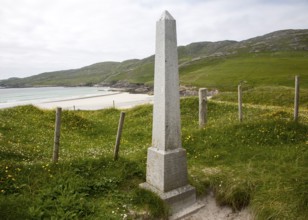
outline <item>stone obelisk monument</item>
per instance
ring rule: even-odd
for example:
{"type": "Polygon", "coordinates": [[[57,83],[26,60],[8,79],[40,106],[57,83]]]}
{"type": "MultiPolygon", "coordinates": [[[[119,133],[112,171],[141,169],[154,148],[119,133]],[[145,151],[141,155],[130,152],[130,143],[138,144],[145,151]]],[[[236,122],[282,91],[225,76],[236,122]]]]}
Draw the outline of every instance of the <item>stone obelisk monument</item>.
{"type": "Polygon", "coordinates": [[[186,156],[186,151],[182,148],[181,137],[180,103],[179,90],[178,56],[177,51],[176,22],[169,12],[165,11],[157,22],[156,27],[156,42],[155,65],[154,88],[153,130],[152,131],[152,146],[148,148],[147,161],[146,182],[141,184],[141,187],[148,189],[156,193],[166,202],[171,206],[173,214],[185,207],[193,204],[196,200],[196,195],[195,188],[188,184],[186,156]]]}

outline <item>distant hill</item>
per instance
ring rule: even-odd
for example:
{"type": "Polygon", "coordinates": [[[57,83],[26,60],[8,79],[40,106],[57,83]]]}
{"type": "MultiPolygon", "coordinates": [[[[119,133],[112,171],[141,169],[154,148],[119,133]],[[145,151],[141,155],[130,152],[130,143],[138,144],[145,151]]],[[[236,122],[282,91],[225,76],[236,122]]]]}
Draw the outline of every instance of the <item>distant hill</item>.
{"type": "MultiPolygon", "coordinates": [[[[308,29],[302,30],[283,30],[274,32],[261,36],[238,42],[236,41],[200,42],[178,47],[181,84],[217,88],[224,90],[229,90],[233,88],[241,81],[246,81],[252,85],[277,85],[288,86],[293,85],[293,78],[295,74],[308,77],[308,29]]],[[[12,78],[0,81],[0,86],[9,87],[44,86],[82,86],[99,84],[114,83],[118,81],[123,81],[131,83],[137,83],[152,84],[154,72],[154,55],[141,60],[135,59],[119,62],[103,62],[94,64],[78,69],[42,73],[34,76],[23,78],[12,78]]],[[[308,88],[308,80],[304,81],[301,85],[308,88]]]]}

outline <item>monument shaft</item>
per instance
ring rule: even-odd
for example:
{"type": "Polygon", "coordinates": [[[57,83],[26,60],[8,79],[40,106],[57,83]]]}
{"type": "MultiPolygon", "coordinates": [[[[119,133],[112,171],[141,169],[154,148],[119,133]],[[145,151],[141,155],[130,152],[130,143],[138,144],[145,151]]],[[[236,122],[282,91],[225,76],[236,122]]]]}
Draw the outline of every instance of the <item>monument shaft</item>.
{"type": "Polygon", "coordinates": [[[156,43],[155,64],[154,87],[154,99],[153,122],[152,146],[158,149],[163,150],[175,149],[181,147],[181,129],[180,114],[179,91],[178,57],[177,52],[176,26],[176,22],[168,12],[163,15],[156,25],[156,43]]]}

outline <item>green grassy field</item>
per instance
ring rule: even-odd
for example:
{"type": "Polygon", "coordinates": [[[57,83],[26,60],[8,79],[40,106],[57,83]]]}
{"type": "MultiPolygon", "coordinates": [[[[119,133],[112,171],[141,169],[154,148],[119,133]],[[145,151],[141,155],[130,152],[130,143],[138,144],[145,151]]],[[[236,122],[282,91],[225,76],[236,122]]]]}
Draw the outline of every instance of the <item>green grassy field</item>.
{"type": "Polygon", "coordinates": [[[302,78],[301,84],[302,88],[308,88],[308,52],[280,52],[278,53],[264,53],[246,54],[225,58],[207,58],[196,61],[186,66],[184,66],[180,69],[181,83],[201,87],[215,88],[221,91],[232,91],[236,89],[238,84],[245,81],[250,87],[267,86],[285,86],[290,87],[294,85],[294,76],[299,74],[302,78]]]}
{"type": "MultiPolygon", "coordinates": [[[[268,105],[271,106],[279,106],[294,107],[294,94],[295,96],[294,88],[281,86],[273,87],[275,86],[262,86],[254,88],[250,88],[244,84],[242,92],[242,100],[244,104],[268,105]]],[[[221,92],[217,95],[212,98],[215,100],[231,102],[237,102],[238,96],[238,92],[233,91],[231,92],[221,92]]],[[[306,110],[308,109],[308,89],[300,89],[299,105],[301,109],[306,110]]]]}
{"type": "Polygon", "coordinates": [[[305,52],[282,52],[274,54],[270,53],[257,54],[253,54],[242,56],[236,56],[230,59],[206,61],[200,60],[194,65],[190,66],[194,69],[182,67],[181,75],[182,73],[181,81],[186,82],[191,81],[191,85],[199,87],[205,87],[210,89],[217,89],[220,91],[218,95],[214,97],[215,100],[233,102],[237,102],[237,86],[242,83],[243,93],[243,102],[250,104],[278,106],[285,106],[290,107],[294,105],[294,81],[295,75],[300,76],[300,107],[304,109],[308,109],[308,64],[307,60],[308,56],[305,52]]]}
{"type": "MultiPolygon", "coordinates": [[[[179,62],[180,66],[179,71],[181,84],[202,87],[206,87],[210,89],[217,89],[221,91],[234,91],[240,82],[244,82],[251,87],[280,86],[292,87],[294,84],[294,75],[301,75],[301,87],[307,89],[308,89],[308,52],[291,51],[275,52],[263,53],[244,53],[231,56],[207,57],[194,61],[188,62],[187,61],[187,59],[179,62]],[[188,63],[183,66],[184,61],[188,63]]],[[[109,78],[109,80],[125,80],[134,83],[141,83],[152,84],[153,82],[154,67],[153,60],[147,60],[146,62],[142,63],[134,70],[118,74],[109,78]]]]}
{"type": "MultiPolygon", "coordinates": [[[[2,219],[108,219],[165,218],[168,214],[168,209],[156,195],[138,188],[138,184],[145,181],[146,152],[151,143],[152,113],[152,106],[143,106],[127,110],[120,150],[120,159],[115,163],[112,158],[119,114],[119,110],[111,109],[96,111],[64,111],[62,118],[60,160],[58,164],[51,164],[55,112],[42,110],[29,106],[0,110],[0,210],[2,219]]],[[[214,190],[217,201],[223,205],[230,205],[235,211],[247,206],[251,207],[256,219],[305,219],[308,215],[308,181],[306,173],[308,173],[308,110],[301,110],[299,123],[292,122],[292,109],[287,107],[252,106],[244,105],[244,121],[240,124],[237,119],[237,107],[235,103],[227,103],[213,100],[209,102],[208,124],[203,130],[198,130],[198,98],[193,98],[181,99],[182,129],[182,138],[183,146],[187,151],[190,184],[196,187],[199,196],[206,195],[209,189],[214,190]]]]}

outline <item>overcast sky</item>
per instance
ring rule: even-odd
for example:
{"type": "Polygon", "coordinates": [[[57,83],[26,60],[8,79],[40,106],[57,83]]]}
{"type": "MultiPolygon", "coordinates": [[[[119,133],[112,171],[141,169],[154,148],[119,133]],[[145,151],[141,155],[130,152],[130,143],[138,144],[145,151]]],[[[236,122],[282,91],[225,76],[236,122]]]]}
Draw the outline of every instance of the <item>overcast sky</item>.
{"type": "Polygon", "coordinates": [[[121,61],[134,58],[144,58],[153,54],[155,50],[155,24],[164,10],[168,10],[177,21],[178,45],[186,45],[193,42],[204,41],[236,40],[238,41],[284,29],[308,29],[308,0],[33,0],[32,0],[0,0],[0,79],[12,77],[24,77],[50,71],[78,68],[95,63],[105,61],[121,61]]]}

